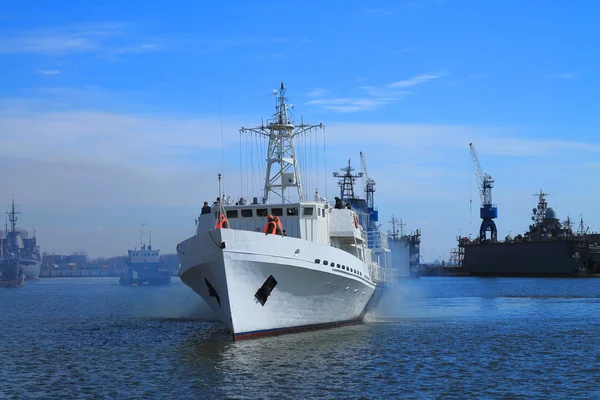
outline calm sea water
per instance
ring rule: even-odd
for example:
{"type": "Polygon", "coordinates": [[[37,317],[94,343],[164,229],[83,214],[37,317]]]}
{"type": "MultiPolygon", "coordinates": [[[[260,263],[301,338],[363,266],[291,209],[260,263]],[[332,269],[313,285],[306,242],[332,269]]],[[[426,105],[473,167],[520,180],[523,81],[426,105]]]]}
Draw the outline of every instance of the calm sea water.
{"type": "Polygon", "coordinates": [[[0,289],[0,398],[141,398],[216,398],[262,399],[303,398],[413,398],[538,398],[547,399],[600,398],[600,279],[428,278],[404,282],[389,292],[367,324],[321,331],[232,343],[203,301],[177,280],[169,287],[122,287],[115,278],[62,278],[28,282],[24,289],[0,289]]]}

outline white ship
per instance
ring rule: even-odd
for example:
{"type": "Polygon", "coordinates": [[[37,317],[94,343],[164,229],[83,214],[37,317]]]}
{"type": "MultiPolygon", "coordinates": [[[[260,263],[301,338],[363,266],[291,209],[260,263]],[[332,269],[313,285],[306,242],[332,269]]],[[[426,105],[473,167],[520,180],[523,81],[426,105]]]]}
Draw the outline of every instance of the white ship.
{"type": "Polygon", "coordinates": [[[203,298],[212,308],[232,334],[235,340],[360,322],[379,284],[394,281],[393,270],[379,264],[367,246],[366,235],[355,211],[346,208],[336,209],[317,196],[313,201],[306,201],[303,195],[298,162],[293,141],[298,135],[324,127],[321,125],[294,124],[289,107],[285,102],[285,88],[281,84],[274,117],[258,128],[242,128],[241,132],[249,132],[269,139],[263,202],[250,204],[244,202],[234,205],[220,203],[212,206],[210,213],[199,215],[195,234],[177,246],[181,280],[203,298]],[[279,216],[287,236],[262,233],[269,215],[279,216]],[[221,213],[225,214],[229,223],[229,228],[214,229],[221,213]],[[289,191],[297,192],[297,199],[290,200],[289,191]],[[269,202],[272,195],[278,195],[277,203],[269,202]]]}
{"type": "Polygon", "coordinates": [[[23,267],[23,272],[27,280],[39,279],[40,275],[41,267],[41,261],[34,259],[28,260],[22,260],[18,262],[23,267]]]}

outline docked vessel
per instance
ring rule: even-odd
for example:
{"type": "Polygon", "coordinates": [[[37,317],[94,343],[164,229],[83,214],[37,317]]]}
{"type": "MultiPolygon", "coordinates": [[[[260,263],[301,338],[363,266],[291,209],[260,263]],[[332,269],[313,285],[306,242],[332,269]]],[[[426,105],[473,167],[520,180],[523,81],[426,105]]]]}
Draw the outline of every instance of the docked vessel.
{"type": "Polygon", "coordinates": [[[1,250],[0,259],[8,259],[10,254],[14,254],[17,265],[22,269],[24,275],[27,280],[38,279],[40,275],[41,265],[41,258],[40,251],[35,234],[35,228],[30,239],[29,232],[23,229],[17,229],[18,214],[20,214],[13,198],[9,211],[7,212],[8,218],[5,230],[5,237],[1,240],[0,248],[1,250]],[[10,222],[10,230],[8,224],[10,222]]]}
{"type": "Polygon", "coordinates": [[[399,221],[393,214],[390,222],[392,226],[389,236],[389,246],[392,253],[393,266],[398,272],[399,278],[417,278],[420,276],[421,260],[420,251],[421,235],[420,228],[414,231],[406,232],[404,230],[405,223],[400,219],[399,221]]]}
{"type": "Polygon", "coordinates": [[[151,245],[151,238],[149,235],[149,242],[146,246],[145,239],[146,233],[144,224],[140,231],[140,247],[136,247],[132,250],[128,250],[127,264],[127,268],[122,271],[119,281],[121,285],[169,285],[171,281],[170,271],[163,266],[163,259],[158,249],[153,249],[151,245]]]}
{"type": "Polygon", "coordinates": [[[555,210],[548,206],[546,199],[547,194],[541,191],[537,194],[538,200],[537,207],[532,210],[532,223],[529,227],[528,231],[515,237],[507,236],[504,241],[498,241],[493,239],[481,240],[481,237],[473,241],[466,238],[459,238],[459,246],[463,253],[462,265],[473,276],[521,276],[544,277],[568,277],[597,275],[600,271],[600,235],[587,233],[582,221],[578,232],[573,232],[571,220],[560,222],[555,210]]]}
{"type": "Polygon", "coordinates": [[[393,268],[396,278],[418,277],[420,258],[420,230],[406,235],[403,230],[404,223],[392,216],[392,232],[384,233],[378,224],[379,220],[379,213],[375,205],[374,197],[376,181],[368,175],[365,155],[361,151],[361,171],[356,174],[349,159],[347,165],[334,175],[339,181],[341,206],[348,205],[358,212],[360,224],[365,227],[368,247],[371,251],[373,256],[383,268],[393,268]],[[364,199],[357,195],[355,188],[355,181],[360,178],[364,181],[364,199]],[[396,225],[400,225],[400,235],[397,229],[396,225]]]}
{"type": "Polygon", "coordinates": [[[297,137],[321,129],[323,125],[294,124],[290,106],[286,102],[283,83],[277,95],[276,112],[267,123],[255,128],[241,128],[242,133],[268,138],[266,174],[262,201],[255,200],[251,205],[242,200],[236,205],[226,203],[220,192],[220,200],[197,218],[195,234],[177,246],[181,280],[205,300],[232,334],[234,340],[329,327],[361,321],[378,286],[394,279],[392,269],[381,267],[368,247],[364,228],[359,222],[358,211],[345,208],[335,208],[317,195],[313,201],[305,201],[294,141],[297,137]],[[269,222],[270,216],[279,218],[283,229],[276,229],[276,224],[269,222]],[[272,203],[271,196],[278,196],[272,203]]]}
{"type": "Polygon", "coordinates": [[[15,256],[14,253],[9,253],[4,259],[0,259],[0,287],[4,287],[13,288],[20,287],[24,286],[25,282],[25,276],[23,272],[23,268],[19,265],[15,256]]]}

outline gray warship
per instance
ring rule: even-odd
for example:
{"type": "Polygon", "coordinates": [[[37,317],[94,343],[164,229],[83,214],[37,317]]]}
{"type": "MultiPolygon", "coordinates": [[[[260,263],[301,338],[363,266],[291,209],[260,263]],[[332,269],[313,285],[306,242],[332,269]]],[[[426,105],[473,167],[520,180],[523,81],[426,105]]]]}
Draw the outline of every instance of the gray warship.
{"type": "Polygon", "coordinates": [[[547,194],[541,190],[537,193],[538,203],[532,214],[532,223],[524,234],[513,237],[507,236],[504,241],[498,241],[494,234],[487,240],[483,226],[479,237],[474,240],[464,237],[459,238],[459,247],[462,251],[462,266],[473,276],[511,276],[544,277],[572,277],[593,276],[600,273],[600,234],[589,232],[581,219],[578,231],[573,232],[571,220],[560,221],[554,209],[548,206],[546,198],[547,194]]]}
{"type": "Polygon", "coordinates": [[[389,234],[389,246],[392,253],[392,259],[394,262],[394,267],[399,270],[399,276],[406,278],[417,278],[420,276],[421,262],[420,250],[421,236],[421,232],[419,228],[414,231],[406,232],[404,230],[405,223],[401,220],[397,220],[393,214],[390,223],[391,223],[392,229],[389,234]]]}
{"type": "Polygon", "coordinates": [[[29,238],[27,230],[21,229],[17,229],[16,225],[19,212],[13,198],[10,208],[10,211],[6,213],[8,217],[5,227],[4,233],[4,237],[0,239],[0,269],[2,277],[0,281],[0,285],[4,286],[17,287],[23,286],[26,280],[39,278],[41,265],[41,256],[34,229],[32,238],[29,238]]]}

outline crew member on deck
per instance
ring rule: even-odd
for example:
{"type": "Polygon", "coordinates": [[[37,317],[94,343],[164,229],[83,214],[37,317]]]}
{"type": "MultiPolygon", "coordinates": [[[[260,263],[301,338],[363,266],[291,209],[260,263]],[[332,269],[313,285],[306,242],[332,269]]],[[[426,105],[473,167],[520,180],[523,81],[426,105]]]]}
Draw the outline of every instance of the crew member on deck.
{"type": "Polygon", "coordinates": [[[206,214],[210,214],[211,210],[211,208],[212,207],[208,206],[208,202],[205,201],[203,206],[201,210],[201,215],[206,214]]]}
{"type": "Polygon", "coordinates": [[[276,233],[277,234],[283,236],[283,227],[281,222],[278,216],[275,216],[273,219],[276,224],[277,224],[276,233]]]}
{"type": "Polygon", "coordinates": [[[273,234],[273,235],[277,234],[277,228],[278,228],[277,224],[274,220],[273,216],[272,215],[268,215],[268,221],[266,225],[265,226],[264,231],[266,235],[273,234]]]}
{"type": "Polygon", "coordinates": [[[339,197],[335,197],[335,204],[334,208],[337,209],[344,209],[343,202],[339,197]]]}
{"type": "Polygon", "coordinates": [[[220,214],[220,218],[217,222],[216,225],[216,229],[218,229],[225,228],[223,229],[229,228],[229,224],[224,214],[220,214]]]}

